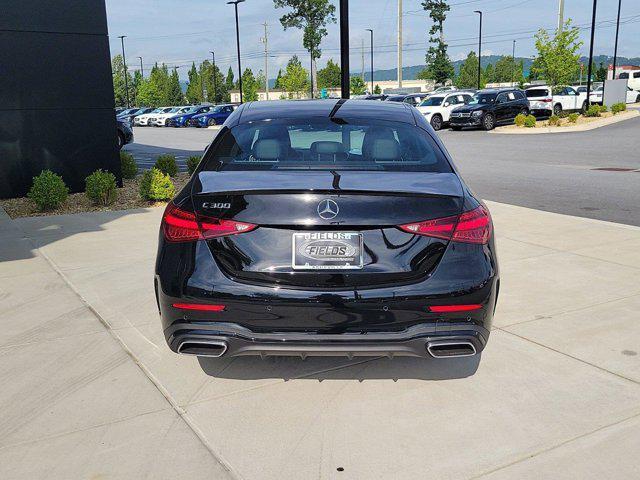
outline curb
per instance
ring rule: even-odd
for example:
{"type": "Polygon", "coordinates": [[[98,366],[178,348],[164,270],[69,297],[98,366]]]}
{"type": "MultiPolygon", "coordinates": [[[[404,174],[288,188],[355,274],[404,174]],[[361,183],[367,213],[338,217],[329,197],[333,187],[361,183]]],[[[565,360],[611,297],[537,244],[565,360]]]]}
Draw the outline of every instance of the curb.
{"type": "Polygon", "coordinates": [[[526,135],[564,133],[571,133],[587,131],[614,124],[640,116],[640,111],[636,110],[627,110],[627,111],[608,118],[604,118],[585,124],[572,127],[558,127],[526,128],[511,128],[499,127],[489,132],[493,134],[520,135],[526,135]]]}

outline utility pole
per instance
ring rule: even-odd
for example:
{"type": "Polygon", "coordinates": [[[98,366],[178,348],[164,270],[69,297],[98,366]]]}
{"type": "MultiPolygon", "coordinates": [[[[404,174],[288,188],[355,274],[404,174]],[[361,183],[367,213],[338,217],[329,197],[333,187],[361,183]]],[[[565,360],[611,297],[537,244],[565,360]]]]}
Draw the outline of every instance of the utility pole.
{"type": "Polygon", "coordinates": [[[592,22],[591,24],[590,47],[588,68],[587,77],[587,104],[590,105],[591,82],[592,68],[593,56],[594,38],[596,17],[597,5],[597,0],[593,0],[592,22]]]}
{"type": "Polygon", "coordinates": [[[314,57],[313,49],[312,47],[310,54],[310,98],[314,100],[314,79],[313,75],[314,57]]]}
{"type": "Polygon", "coordinates": [[[266,22],[263,24],[264,28],[264,36],[261,40],[264,45],[264,50],[265,60],[264,58],[265,68],[264,70],[265,74],[265,94],[266,100],[269,100],[269,85],[268,62],[268,23],[266,22]]]}
{"type": "Polygon", "coordinates": [[[212,54],[212,58],[213,70],[212,68],[213,74],[213,82],[214,94],[213,98],[215,104],[217,101],[217,80],[216,69],[215,54],[214,50],[209,52],[212,54]]]}
{"type": "Polygon", "coordinates": [[[563,30],[564,22],[564,0],[559,0],[558,15],[558,22],[557,31],[560,32],[563,30]]]}
{"type": "Polygon", "coordinates": [[[339,10],[340,14],[340,34],[341,56],[341,97],[344,99],[350,99],[349,49],[349,4],[348,0],[340,0],[339,10]]]}
{"type": "Polygon", "coordinates": [[[397,67],[398,89],[402,88],[402,68],[403,62],[402,58],[403,48],[403,40],[402,27],[403,19],[402,4],[402,0],[398,0],[397,35],[397,67]]]}
{"type": "Polygon", "coordinates": [[[616,79],[617,50],[618,46],[618,40],[620,20],[621,6],[621,1],[623,0],[619,0],[618,5],[617,17],[616,28],[615,40],[614,53],[613,64],[612,79],[616,79]]]}
{"type": "Polygon", "coordinates": [[[370,62],[371,78],[370,77],[371,85],[371,94],[375,93],[374,92],[374,33],[373,29],[368,29],[366,30],[370,32],[370,54],[371,58],[370,62]]]}
{"type": "Polygon", "coordinates": [[[515,54],[516,40],[513,40],[512,55],[512,87],[516,86],[515,85],[515,73],[516,65],[515,54]]]}
{"type": "Polygon", "coordinates": [[[140,59],[140,64],[141,76],[144,77],[143,62],[143,57],[141,56],[137,57],[140,59]]]}
{"type": "Polygon", "coordinates": [[[237,58],[239,79],[239,83],[240,103],[244,103],[243,102],[242,75],[240,53],[239,27],[238,14],[238,4],[243,2],[246,0],[235,0],[231,1],[228,1],[227,4],[233,4],[235,8],[236,37],[237,49],[237,58]]]}
{"type": "Polygon", "coordinates": [[[479,14],[479,33],[478,56],[478,90],[482,89],[481,88],[481,55],[482,33],[482,21],[483,15],[482,11],[477,10],[473,12],[479,14]]]}
{"type": "Polygon", "coordinates": [[[126,100],[127,108],[130,108],[128,81],[127,68],[125,52],[124,39],[127,36],[122,35],[122,36],[117,37],[121,39],[122,50],[123,64],[124,73],[125,85],[126,100]]]}

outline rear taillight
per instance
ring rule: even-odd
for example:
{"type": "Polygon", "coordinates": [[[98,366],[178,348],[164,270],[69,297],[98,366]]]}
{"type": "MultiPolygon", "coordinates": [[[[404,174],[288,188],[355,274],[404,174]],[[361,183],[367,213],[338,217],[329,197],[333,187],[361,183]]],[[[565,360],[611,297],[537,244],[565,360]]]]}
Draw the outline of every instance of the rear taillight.
{"type": "Polygon", "coordinates": [[[173,242],[186,242],[232,235],[247,232],[258,227],[252,224],[230,220],[220,219],[208,217],[198,217],[193,213],[179,208],[172,203],[169,203],[165,211],[162,222],[162,227],[166,240],[173,242]]]}
{"type": "Polygon", "coordinates": [[[546,98],[539,100],[539,101],[547,103],[550,103],[554,100],[551,98],[546,98]]]}
{"type": "Polygon", "coordinates": [[[488,210],[481,205],[475,209],[464,213],[459,216],[446,217],[403,225],[399,226],[400,229],[410,233],[465,243],[486,244],[490,238],[491,232],[491,220],[488,210]]]}

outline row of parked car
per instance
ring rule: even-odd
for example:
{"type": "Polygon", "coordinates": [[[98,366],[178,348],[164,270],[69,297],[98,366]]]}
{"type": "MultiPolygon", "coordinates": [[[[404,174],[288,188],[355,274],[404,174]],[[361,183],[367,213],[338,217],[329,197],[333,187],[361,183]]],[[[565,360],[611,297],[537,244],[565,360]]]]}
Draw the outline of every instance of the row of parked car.
{"type": "MultiPolygon", "coordinates": [[[[407,103],[415,106],[426,118],[435,130],[448,126],[455,131],[465,127],[480,127],[490,131],[498,125],[512,122],[518,114],[532,114],[538,117],[546,117],[567,112],[586,111],[588,104],[586,86],[567,86],[554,91],[550,86],[533,86],[524,90],[517,88],[501,88],[477,90],[458,90],[454,87],[444,87],[431,93],[419,93],[400,95],[370,95],[361,98],[369,100],[394,101],[407,103]]],[[[603,104],[603,85],[596,85],[590,95],[590,103],[603,104]]],[[[640,92],[628,87],[626,102],[631,103],[640,102],[640,92]]]]}
{"type": "Polygon", "coordinates": [[[206,127],[210,126],[221,125],[237,106],[233,104],[215,105],[177,106],[170,107],[152,108],[143,107],[141,108],[132,108],[116,110],[117,118],[128,123],[132,126],[179,127],[194,126],[192,127],[206,127]]]}

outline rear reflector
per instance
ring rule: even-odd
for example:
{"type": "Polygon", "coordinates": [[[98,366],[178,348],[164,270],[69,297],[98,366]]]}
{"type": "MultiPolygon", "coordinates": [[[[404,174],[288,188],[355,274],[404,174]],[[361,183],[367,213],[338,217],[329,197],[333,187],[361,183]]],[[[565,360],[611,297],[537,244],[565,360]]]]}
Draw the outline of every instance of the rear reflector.
{"type": "Polygon", "coordinates": [[[472,311],[477,310],[482,308],[482,304],[466,304],[464,305],[445,305],[429,306],[428,310],[433,313],[448,313],[455,312],[472,311]]]}
{"type": "Polygon", "coordinates": [[[175,308],[184,310],[207,311],[220,312],[225,310],[225,305],[209,304],[203,304],[181,303],[175,303],[171,305],[175,308]]]}
{"type": "Polygon", "coordinates": [[[179,208],[172,203],[169,203],[164,213],[162,224],[164,235],[167,240],[173,242],[185,242],[231,235],[247,232],[257,228],[257,225],[229,220],[206,217],[198,217],[193,213],[179,208]]]}
{"type": "Polygon", "coordinates": [[[487,244],[491,234],[491,220],[488,210],[481,205],[475,209],[467,212],[462,213],[459,217],[455,216],[439,218],[415,223],[400,225],[398,228],[409,233],[466,243],[487,244]]]}

